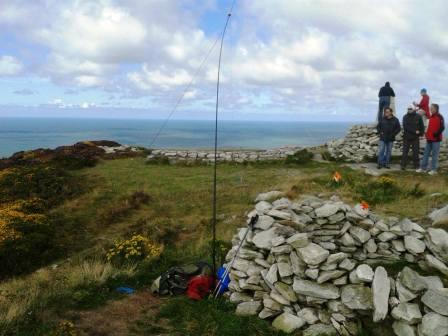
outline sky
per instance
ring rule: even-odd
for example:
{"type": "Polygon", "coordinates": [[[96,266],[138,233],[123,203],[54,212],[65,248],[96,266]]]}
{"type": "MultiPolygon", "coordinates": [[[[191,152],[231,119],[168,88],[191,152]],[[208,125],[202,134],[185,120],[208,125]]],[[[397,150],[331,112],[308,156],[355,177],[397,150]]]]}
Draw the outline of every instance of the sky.
{"type": "MultiPolygon", "coordinates": [[[[0,0],[0,117],[167,118],[184,91],[186,96],[173,115],[173,119],[210,119],[214,117],[218,48],[211,49],[222,32],[231,0],[0,0]],[[197,71],[210,49],[212,51],[205,65],[197,71]]],[[[400,116],[410,103],[419,99],[420,88],[427,88],[433,102],[440,104],[442,113],[448,109],[448,26],[446,22],[448,3],[444,0],[419,1],[409,0],[237,0],[225,40],[223,57],[220,118],[231,120],[250,120],[373,121],[376,115],[378,90],[386,81],[390,81],[397,95],[397,109],[400,116]]]]}

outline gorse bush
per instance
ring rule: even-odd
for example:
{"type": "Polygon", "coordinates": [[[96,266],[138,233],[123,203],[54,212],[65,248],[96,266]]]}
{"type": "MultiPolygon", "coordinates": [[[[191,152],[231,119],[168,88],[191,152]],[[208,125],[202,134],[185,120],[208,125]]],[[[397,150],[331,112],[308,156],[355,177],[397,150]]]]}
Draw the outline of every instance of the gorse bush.
{"type": "Polygon", "coordinates": [[[47,208],[60,204],[65,199],[74,195],[80,191],[80,186],[64,169],[40,165],[39,166],[25,167],[4,169],[0,171],[0,203],[5,202],[9,202],[21,199],[40,199],[47,208]]]}
{"type": "Polygon", "coordinates": [[[119,264],[125,262],[136,262],[157,257],[162,253],[162,247],[152,242],[146,237],[142,235],[135,235],[128,239],[115,242],[114,246],[109,250],[106,256],[108,261],[119,264]]]}
{"type": "Polygon", "coordinates": [[[366,183],[359,183],[354,186],[355,191],[360,195],[360,197],[369,203],[374,204],[385,203],[390,202],[396,199],[404,194],[404,192],[399,186],[397,182],[392,178],[386,176],[382,176],[382,177],[366,183]]]}
{"type": "Polygon", "coordinates": [[[0,204],[0,264],[1,266],[0,279],[13,274],[19,274],[38,267],[49,260],[50,255],[55,253],[54,246],[55,237],[49,220],[46,215],[38,212],[30,212],[38,207],[39,202],[34,199],[30,201],[19,201],[8,203],[0,204]]]}
{"type": "Polygon", "coordinates": [[[56,240],[53,219],[48,216],[50,210],[57,205],[80,191],[80,184],[68,173],[62,169],[41,164],[28,167],[24,166],[13,168],[0,169],[0,263],[1,267],[0,279],[34,270],[60,255],[58,245],[56,240]]]}
{"type": "Polygon", "coordinates": [[[51,335],[52,336],[77,336],[78,334],[73,323],[74,322],[63,320],[65,321],[61,321],[57,327],[53,332],[51,335]]]}

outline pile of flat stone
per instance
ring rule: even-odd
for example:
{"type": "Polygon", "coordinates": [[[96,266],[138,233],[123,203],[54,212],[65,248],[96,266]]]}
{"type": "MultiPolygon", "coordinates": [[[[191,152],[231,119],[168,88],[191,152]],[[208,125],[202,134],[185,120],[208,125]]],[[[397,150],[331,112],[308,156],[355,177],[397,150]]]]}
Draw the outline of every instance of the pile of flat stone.
{"type": "MultiPolygon", "coordinates": [[[[369,124],[365,125],[356,125],[352,126],[345,137],[345,138],[327,142],[327,148],[331,156],[335,159],[352,162],[363,162],[372,159],[377,155],[379,138],[376,128],[376,125],[369,124]]],[[[397,137],[394,143],[392,155],[396,156],[401,156],[403,147],[403,136],[401,132],[397,137]]],[[[445,139],[441,144],[440,159],[442,161],[448,161],[448,143],[445,139]]],[[[422,155],[425,144],[425,140],[421,139],[421,153],[422,155]]]]}
{"type": "Polygon", "coordinates": [[[362,316],[378,323],[388,320],[395,334],[401,336],[443,336],[448,335],[448,288],[444,288],[441,277],[448,276],[448,233],[442,229],[431,228],[427,229],[408,219],[389,218],[383,219],[359,205],[352,207],[344,203],[336,196],[326,200],[315,196],[307,196],[295,202],[281,197],[281,193],[275,191],[257,196],[255,208],[248,216],[260,215],[253,231],[242,227],[232,240],[233,246],[226,257],[226,262],[230,263],[236,253],[237,247],[248,230],[247,238],[234,261],[230,274],[229,300],[237,305],[236,313],[240,315],[257,315],[261,318],[271,320],[274,327],[287,333],[302,329],[305,336],[329,335],[358,335],[357,321],[362,316]],[[384,265],[405,260],[437,275],[424,276],[406,266],[395,276],[388,274],[384,265]]]}
{"type": "Polygon", "coordinates": [[[141,150],[139,148],[127,145],[122,145],[118,146],[97,146],[100,148],[104,150],[105,152],[105,154],[118,154],[128,152],[137,152],[141,150]]]}
{"type": "MultiPolygon", "coordinates": [[[[259,161],[266,161],[281,160],[285,159],[288,155],[292,155],[301,149],[300,147],[283,147],[275,149],[254,151],[244,150],[239,150],[219,151],[217,154],[218,161],[236,162],[239,163],[259,161]]],[[[154,160],[162,158],[167,158],[170,162],[189,161],[212,162],[214,161],[214,152],[209,150],[197,151],[199,150],[166,150],[159,149],[151,151],[151,153],[147,158],[148,161],[154,160]]]]}

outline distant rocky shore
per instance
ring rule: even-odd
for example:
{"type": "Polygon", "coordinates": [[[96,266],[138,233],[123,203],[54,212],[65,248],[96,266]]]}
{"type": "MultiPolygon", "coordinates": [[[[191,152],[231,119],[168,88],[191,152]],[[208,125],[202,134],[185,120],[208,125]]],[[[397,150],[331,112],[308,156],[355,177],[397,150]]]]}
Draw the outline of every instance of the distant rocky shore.
{"type": "MultiPolygon", "coordinates": [[[[349,162],[363,162],[370,161],[376,157],[379,139],[375,125],[364,124],[352,126],[344,138],[334,140],[316,147],[285,146],[280,148],[261,150],[235,149],[219,150],[217,154],[218,161],[234,162],[239,163],[247,162],[283,160],[304,148],[314,153],[328,152],[327,159],[349,162]]],[[[213,162],[214,158],[214,150],[198,149],[149,149],[137,146],[123,145],[114,141],[101,140],[99,141],[83,141],[70,146],[61,146],[54,149],[40,149],[18,152],[8,158],[0,160],[0,168],[13,163],[28,162],[32,160],[47,160],[55,157],[67,155],[84,156],[91,158],[122,156],[126,155],[147,154],[147,161],[166,160],[172,163],[186,161],[213,162]]],[[[442,142],[439,159],[442,165],[448,163],[448,140],[446,139],[442,142]]],[[[401,132],[394,143],[393,156],[401,156],[403,143],[401,132]]],[[[423,152],[425,140],[421,140],[421,152],[423,152]]]]}
{"type": "MultiPolygon", "coordinates": [[[[363,162],[370,161],[377,156],[379,137],[374,124],[353,125],[344,138],[331,141],[319,147],[307,148],[313,152],[319,152],[328,151],[329,157],[335,160],[349,162],[363,162]]],[[[296,146],[291,146],[274,149],[253,151],[245,150],[227,150],[218,152],[218,161],[239,162],[245,162],[281,160],[304,148],[296,146]]],[[[152,151],[147,160],[155,160],[159,158],[165,158],[171,162],[186,161],[194,161],[211,162],[214,158],[214,153],[210,150],[173,150],[160,149],[152,151]]],[[[401,132],[397,137],[393,149],[393,156],[401,156],[403,145],[403,137],[401,132]]],[[[442,143],[439,160],[443,164],[448,162],[448,140],[445,139],[442,143]]],[[[425,146],[425,140],[421,139],[421,152],[422,154],[425,146]]]]}

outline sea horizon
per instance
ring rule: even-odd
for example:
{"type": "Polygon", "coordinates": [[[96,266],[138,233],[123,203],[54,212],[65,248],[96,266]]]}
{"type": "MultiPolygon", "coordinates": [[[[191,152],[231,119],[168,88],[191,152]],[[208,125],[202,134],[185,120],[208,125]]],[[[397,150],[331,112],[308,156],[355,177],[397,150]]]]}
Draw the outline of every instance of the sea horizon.
{"type": "MultiPolygon", "coordinates": [[[[49,117],[0,117],[0,157],[8,157],[17,152],[31,150],[39,148],[54,148],[64,145],[70,145],[80,141],[93,140],[111,140],[126,145],[149,147],[158,131],[165,120],[161,119],[83,118],[49,117]]],[[[295,146],[306,147],[322,145],[331,140],[343,137],[350,126],[357,122],[331,121],[260,121],[238,120],[220,120],[218,128],[219,132],[219,147],[227,149],[269,149],[287,146],[295,146]]],[[[174,119],[169,121],[154,142],[152,148],[169,149],[209,149],[213,148],[214,132],[214,120],[188,120],[174,119]]]]}

